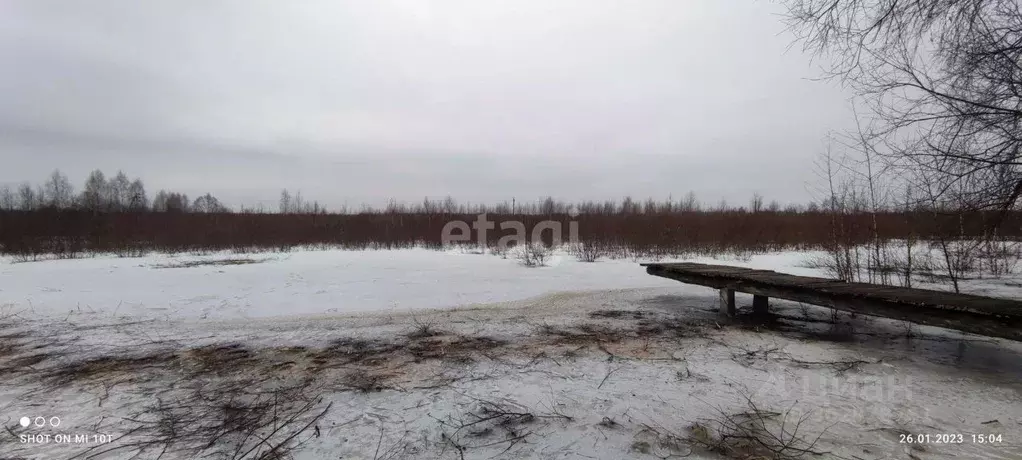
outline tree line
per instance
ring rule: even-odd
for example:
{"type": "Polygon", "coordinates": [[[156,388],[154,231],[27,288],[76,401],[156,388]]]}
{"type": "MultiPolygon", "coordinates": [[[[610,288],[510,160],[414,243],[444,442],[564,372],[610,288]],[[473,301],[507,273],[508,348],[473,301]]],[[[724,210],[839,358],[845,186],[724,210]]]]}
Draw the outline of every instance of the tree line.
{"type": "Polygon", "coordinates": [[[140,178],[130,179],[122,170],[109,178],[100,170],[93,170],[85,180],[81,192],[77,192],[69,178],[58,169],[53,171],[44,183],[33,187],[31,183],[26,182],[12,190],[10,186],[0,187],[0,210],[10,211],[59,210],[73,210],[99,212],[177,212],[222,213],[231,212],[231,209],[211,194],[207,193],[192,200],[184,193],[162,190],[158,191],[150,200],[143,182],[140,178]]]}
{"type": "Polygon", "coordinates": [[[953,213],[960,209],[947,201],[909,201],[886,198],[877,199],[874,185],[857,184],[847,176],[852,168],[826,155],[826,172],[821,178],[832,186],[819,201],[782,204],[776,200],[767,201],[763,195],[755,192],[746,203],[731,203],[724,199],[708,205],[691,190],[679,198],[671,196],[661,201],[651,197],[641,200],[626,196],[619,200],[566,202],[549,196],[532,201],[520,201],[514,198],[499,203],[477,203],[457,200],[451,196],[433,199],[427,197],[417,204],[392,200],[380,208],[364,204],[356,208],[343,205],[330,210],[318,201],[305,199],[301,191],[281,190],[276,208],[240,206],[236,211],[208,192],[192,200],[184,193],[160,189],[151,199],[141,178],[131,179],[121,170],[110,178],[100,170],[94,170],[87,176],[80,193],[61,170],[54,170],[43,183],[35,186],[27,181],[13,189],[9,186],[0,186],[0,211],[25,211],[48,210],[104,212],[130,212],[288,214],[474,214],[489,213],[503,215],[645,215],[688,214],[701,212],[776,213],[792,214],[894,212],[919,211],[953,213]],[[840,182],[836,191],[834,181],[840,182]]]}

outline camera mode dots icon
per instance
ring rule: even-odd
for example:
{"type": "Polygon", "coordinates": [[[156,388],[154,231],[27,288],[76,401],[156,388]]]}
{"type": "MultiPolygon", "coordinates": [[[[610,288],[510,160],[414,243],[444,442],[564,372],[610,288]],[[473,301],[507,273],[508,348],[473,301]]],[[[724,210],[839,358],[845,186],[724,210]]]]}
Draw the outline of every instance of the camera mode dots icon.
{"type": "MultiPolygon", "coordinates": [[[[47,425],[47,418],[39,416],[33,419],[29,417],[21,417],[19,421],[21,426],[27,428],[32,425],[36,427],[43,427],[47,425]]],[[[48,422],[50,426],[55,428],[59,426],[61,421],[60,421],[59,417],[51,417],[48,422]]]]}

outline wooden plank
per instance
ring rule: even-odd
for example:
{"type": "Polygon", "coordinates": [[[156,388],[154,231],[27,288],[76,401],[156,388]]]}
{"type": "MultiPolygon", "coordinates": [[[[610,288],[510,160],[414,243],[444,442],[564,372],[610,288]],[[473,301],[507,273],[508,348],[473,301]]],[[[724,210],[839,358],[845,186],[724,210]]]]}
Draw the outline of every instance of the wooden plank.
{"type": "Polygon", "coordinates": [[[730,311],[734,291],[754,294],[754,310],[768,297],[773,297],[825,306],[840,310],[909,321],[984,335],[1022,341],[1022,302],[1009,299],[1000,299],[930,290],[846,282],[824,278],[804,277],[744,268],[690,263],[672,264],[644,264],[648,273],[686,283],[695,284],[721,289],[721,310],[730,311]]]}
{"type": "Polygon", "coordinates": [[[720,302],[720,312],[728,316],[736,316],[735,290],[723,288],[719,290],[720,302]]]}
{"type": "MultiPolygon", "coordinates": [[[[709,282],[715,285],[743,282],[750,280],[777,286],[794,287],[809,287],[830,292],[849,294],[877,298],[883,298],[913,303],[940,305],[944,304],[957,305],[957,309],[967,309],[979,312],[986,309],[995,314],[1022,315],[1022,302],[984,297],[949,293],[942,291],[927,290],[889,286],[881,286],[864,283],[849,283],[825,278],[805,277],[784,274],[768,271],[746,269],[739,267],[729,267],[739,271],[725,276],[721,268],[725,266],[690,263],[677,264],[641,264],[645,266],[665,267],[674,267],[671,271],[689,278],[693,276],[708,276],[697,272],[707,269],[721,274],[709,282]],[[677,271],[678,267],[687,267],[693,270],[677,271]],[[740,276],[738,272],[748,272],[749,276],[740,276]]],[[[699,285],[698,281],[691,281],[699,285]]]]}

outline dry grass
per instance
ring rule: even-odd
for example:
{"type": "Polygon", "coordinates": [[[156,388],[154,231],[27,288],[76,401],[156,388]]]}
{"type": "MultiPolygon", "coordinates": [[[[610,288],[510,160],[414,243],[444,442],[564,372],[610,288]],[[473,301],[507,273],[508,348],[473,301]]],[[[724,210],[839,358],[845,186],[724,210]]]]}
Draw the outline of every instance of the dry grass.
{"type": "Polygon", "coordinates": [[[6,373],[9,372],[16,372],[25,368],[29,368],[30,371],[35,366],[55,357],[50,353],[36,353],[26,355],[18,356],[9,360],[3,368],[0,368],[0,372],[6,373]]]}
{"type": "Polygon", "coordinates": [[[23,339],[27,338],[27,334],[19,332],[10,332],[0,336],[0,358],[9,357],[18,354],[23,348],[23,339]]]}
{"type": "Polygon", "coordinates": [[[407,350],[417,361],[431,359],[444,360],[459,364],[469,364],[474,362],[474,355],[483,354],[508,345],[507,341],[486,337],[449,336],[439,337],[435,336],[409,344],[407,350]]]}
{"type": "Polygon", "coordinates": [[[648,317],[641,320],[636,323],[634,330],[635,334],[645,337],[658,336],[677,339],[684,337],[698,337],[704,335],[703,330],[707,325],[706,323],[691,319],[677,316],[659,317],[661,318],[648,317]]]}
{"type": "Polygon", "coordinates": [[[110,383],[152,378],[158,375],[176,375],[185,380],[198,376],[222,376],[235,373],[246,373],[257,369],[269,367],[271,363],[262,356],[258,357],[251,351],[239,344],[223,344],[192,348],[180,352],[164,351],[154,351],[140,354],[130,352],[104,355],[69,361],[57,352],[39,353],[20,357],[7,363],[9,367],[16,363],[25,366],[38,366],[33,372],[51,387],[60,387],[73,384],[110,383]]]}
{"type": "Polygon", "coordinates": [[[8,376],[16,376],[30,373],[35,370],[35,367],[55,357],[51,352],[38,351],[35,347],[29,347],[26,342],[27,334],[21,333],[9,333],[0,336],[0,374],[8,376]]]}
{"type": "Polygon", "coordinates": [[[381,391],[385,389],[390,389],[391,387],[385,384],[393,376],[378,373],[365,369],[354,369],[343,374],[339,380],[342,385],[342,388],[367,393],[381,391]]]}
{"type": "Polygon", "coordinates": [[[399,380],[416,366],[436,373],[436,364],[459,367],[485,360],[506,363],[505,356],[516,355],[529,359],[547,359],[574,358],[583,353],[605,354],[608,359],[671,359],[678,346],[678,339],[707,337],[715,322],[648,311],[618,310],[595,310],[589,316],[596,321],[572,325],[540,325],[532,337],[515,342],[493,337],[453,334],[436,329],[430,324],[418,322],[411,332],[389,339],[338,338],[321,347],[271,347],[252,349],[238,343],[215,344],[174,351],[165,349],[140,353],[136,349],[73,360],[69,360],[56,348],[30,352],[13,351],[23,336],[12,334],[4,335],[7,355],[0,354],[0,368],[20,375],[37,377],[51,388],[80,384],[100,383],[107,384],[164,376],[184,380],[198,378],[232,378],[237,375],[306,376],[310,378],[339,369],[346,373],[341,379],[347,387],[364,391],[378,389],[399,380]]]}
{"type": "Polygon", "coordinates": [[[146,455],[160,457],[244,459],[272,459],[289,458],[292,451],[320,433],[316,423],[330,409],[330,405],[323,406],[321,399],[313,395],[308,382],[289,382],[268,378],[251,378],[239,381],[198,379],[171,390],[157,392],[148,405],[126,420],[132,425],[118,442],[97,445],[72,458],[93,458],[116,453],[135,458],[146,455]]]}
{"type": "Polygon", "coordinates": [[[75,383],[86,383],[100,381],[120,381],[134,379],[147,374],[141,372],[147,370],[159,370],[176,365],[179,361],[179,356],[173,353],[161,352],[132,356],[120,356],[104,355],[47,367],[41,371],[43,381],[53,387],[60,387],[75,383]]]}
{"type": "Polygon", "coordinates": [[[384,341],[343,338],[332,341],[330,345],[323,349],[310,351],[306,355],[315,366],[317,370],[357,364],[370,366],[379,365],[392,358],[401,350],[403,345],[384,341]]]}
{"type": "Polygon", "coordinates": [[[197,373],[213,373],[236,372],[244,369],[255,361],[254,353],[239,343],[204,346],[190,349],[186,355],[193,367],[193,371],[197,373]]]}
{"type": "Polygon", "coordinates": [[[149,267],[156,269],[181,268],[189,268],[203,266],[218,266],[241,265],[256,264],[268,261],[269,259],[237,258],[230,258],[226,259],[206,260],[177,262],[166,264],[154,264],[149,267]]]}
{"type": "Polygon", "coordinates": [[[622,339],[626,332],[600,324],[585,323],[572,327],[562,327],[545,325],[540,328],[539,333],[548,337],[551,343],[558,345],[588,345],[617,342],[622,339]]]}
{"type": "Polygon", "coordinates": [[[651,315],[649,312],[633,310],[597,310],[589,313],[589,318],[604,319],[626,319],[639,320],[651,315]]]}
{"type": "MultiPolygon", "coordinates": [[[[450,387],[461,381],[492,378],[495,372],[522,372],[541,360],[556,360],[582,353],[605,354],[608,360],[675,359],[681,337],[705,337],[714,322],[651,311],[595,310],[581,324],[538,326],[535,333],[519,341],[476,335],[452,334],[416,320],[412,331],[385,339],[338,338],[321,347],[303,346],[253,348],[237,343],[214,344],[172,351],[117,353],[74,360],[48,350],[16,354],[0,364],[27,368],[23,376],[38,377],[51,388],[99,384],[109,395],[112,387],[128,382],[132,391],[153,391],[153,401],[128,421],[135,427],[110,448],[127,455],[233,458],[282,458],[320,431],[315,422],[327,410],[317,396],[325,392],[368,393],[450,387]],[[494,363],[493,370],[467,373],[462,366],[485,360],[494,363]]],[[[812,443],[800,443],[802,419],[795,421],[793,431],[784,424],[779,432],[775,423],[789,415],[759,410],[732,414],[694,426],[691,436],[679,436],[659,428],[646,430],[631,447],[637,452],[682,456],[693,443],[733,458],[759,458],[741,455],[779,454],[773,458],[789,459],[812,450],[812,443]]],[[[491,451],[495,445],[507,452],[537,434],[534,427],[556,419],[571,420],[563,414],[541,414],[508,402],[480,402],[476,408],[462,416],[440,420],[445,448],[461,457],[474,450],[491,451]]],[[[828,367],[840,372],[854,369],[864,361],[829,363],[801,362],[774,350],[747,350],[736,353],[735,360],[746,364],[774,355],[803,367],[828,367]]],[[[612,374],[628,365],[611,366],[598,387],[614,383],[612,374]]],[[[609,419],[600,426],[614,429],[621,425],[609,419]]],[[[686,370],[677,379],[700,378],[686,370]]],[[[98,447],[87,455],[102,454],[98,447]]]]}

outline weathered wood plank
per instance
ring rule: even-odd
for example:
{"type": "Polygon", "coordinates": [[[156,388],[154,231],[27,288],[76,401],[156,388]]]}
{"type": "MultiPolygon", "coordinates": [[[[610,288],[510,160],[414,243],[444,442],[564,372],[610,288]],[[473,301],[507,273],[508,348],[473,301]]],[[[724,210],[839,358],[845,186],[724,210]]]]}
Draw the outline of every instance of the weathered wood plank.
{"type": "Polygon", "coordinates": [[[766,297],[773,297],[825,306],[841,310],[897,319],[991,336],[1022,341],[1022,302],[1011,299],[998,299],[987,297],[938,291],[857,283],[848,283],[833,279],[788,275],[770,271],[692,263],[673,263],[669,264],[642,264],[650,274],[688,283],[721,289],[722,311],[729,305],[725,292],[731,292],[732,305],[734,291],[754,294],[754,309],[763,309],[766,297]]]}
{"type": "Polygon", "coordinates": [[[720,312],[729,316],[734,316],[736,313],[735,290],[723,288],[719,290],[720,302],[720,312]]]}

